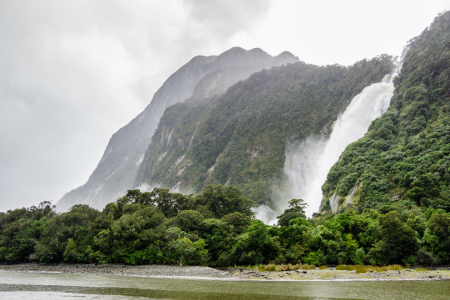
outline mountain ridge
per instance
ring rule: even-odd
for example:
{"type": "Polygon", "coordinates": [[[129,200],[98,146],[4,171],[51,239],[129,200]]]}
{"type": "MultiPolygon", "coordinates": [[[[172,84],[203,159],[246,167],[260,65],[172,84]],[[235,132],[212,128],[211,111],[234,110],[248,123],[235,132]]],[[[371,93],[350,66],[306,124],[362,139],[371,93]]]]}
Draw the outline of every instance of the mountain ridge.
{"type": "Polygon", "coordinates": [[[243,190],[245,195],[260,204],[271,205],[273,200],[272,189],[273,183],[280,184],[285,152],[285,146],[288,140],[300,140],[312,135],[318,135],[335,120],[355,95],[368,85],[380,81],[385,74],[391,72],[392,64],[391,57],[382,55],[369,61],[365,60],[356,63],[351,67],[336,65],[321,67],[300,62],[296,64],[277,67],[252,74],[249,78],[233,85],[225,93],[203,101],[188,101],[176,104],[166,109],[155,132],[133,186],[135,188],[148,189],[155,186],[169,188],[177,192],[199,192],[207,184],[234,185],[243,190]]]}
{"type": "Polygon", "coordinates": [[[75,204],[87,204],[99,208],[123,195],[131,186],[144,153],[149,144],[160,118],[166,108],[174,104],[191,98],[199,100],[211,95],[221,93],[229,86],[238,81],[247,77],[253,72],[276,65],[295,62],[299,59],[291,54],[285,54],[281,57],[269,55],[260,49],[245,50],[236,46],[217,56],[196,56],[169,77],[155,94],[150,104],[128,124],[119,129],[111,138],[99,163],[85,184],[65,194],[57,203],[58,209],[63,211],[75,204]]]}

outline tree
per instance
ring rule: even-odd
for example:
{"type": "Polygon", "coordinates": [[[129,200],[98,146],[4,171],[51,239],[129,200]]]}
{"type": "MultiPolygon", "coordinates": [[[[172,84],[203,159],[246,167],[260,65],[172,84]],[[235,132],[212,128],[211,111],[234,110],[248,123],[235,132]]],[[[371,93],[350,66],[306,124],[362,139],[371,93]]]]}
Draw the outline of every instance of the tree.
{"type": "Polygon", "coordinates": [[[289,226],[290,221],[300,217],[302,218],[306,218],[305,212],[304,210],[308,205],[309,204],[305,203],[303,199],[293,199],[288,202],[289,204],[289,208],[284,211],[284,213],[277,217],[278,221],[278,226],[289,226]]]}
{"type": "Polygon", "coordinates": [[[248,229],[238,237],[229,255],[223,257],[224,261],[223,262],[224,265],[231,265],[235,264],[242,265],[252,265],[266,263],[276,258],[280,249],[279,244],[270,236],[269,231],[271,227],[258,220],[253,220],[248,229]]]}
{"type": "Polygon", "coordinates": [[[196,197],[196,206],[201,206],[206,205],[216,218],[221,218],[226,215],[236,212],[239,212],[251,217],[255,214],[250,209],[255,206],[255,202],[243,196],[241,191],[237,188],[233,186],[211,185],[207,185],[203,190],[201,194],[196,197]]]}
{"type": "Polygon", "coordinates": [[[375,244],[369,253],[369,256],[372,264],[377,264],[402,263],[415,254],[417,250],[418,242],[416,238],[414,230],[402,222],[400,214],[396,211],[392,211],[380,217],[381,233],[380,231],[381,240],[375,244]]]}
{"type": "Polygon", "coordinates": [[[450,216],[444,211],[439,209],[428,219],[428,227],[425,231],[424,238],[428,246],[437,256],[441,263],[448,263],[450,260],[450,216]]]}
{"type": "Polygon", "coordinates": [[[239,212],[235,212],[224,216],[221,220],[224,223],[230,226],[232,226],[232,230],[239,234],[241,233],[248,228],[251,222],[251,218],[244,214],[239,212]]]}
{"type": "Polygon", "coordinates": [[[177,216],[169,220],[168,226],[172,225],[178,227],[184,231],[189,233],[190,232],[195,230],[199,230],[201,226],[204,219],[204,218],[198,211],[190,210],[180,212],[177,216]]]}
{"type": "Polygon", "coordinates": [[[98,232],[92,226],[95,220],[101,213],[95,209],[87,205],[77,204],[72,207],[69,212],[63,213],[52,218],[44,230],[40,239],[36,246],[36,254],[41,262],[60,262],[64,260],[64,252],[71,238],[71,243],[67,252],[71,259],[75,257],[77,262],[88,262],[89,260],[87,248],[91,246],[94,237],[98,232]]]}

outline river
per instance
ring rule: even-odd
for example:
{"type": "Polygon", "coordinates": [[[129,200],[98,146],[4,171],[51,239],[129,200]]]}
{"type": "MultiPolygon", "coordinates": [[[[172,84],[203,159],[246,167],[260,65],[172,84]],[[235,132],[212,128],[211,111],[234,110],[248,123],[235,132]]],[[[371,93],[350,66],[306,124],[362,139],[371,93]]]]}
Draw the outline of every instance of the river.
{"type": "Polygon", "coordinates": [[[252,299],[375,299],[449,299],[450,291],[450,282],[445,280],[439,281],[286,281],[239,281],[204,279],[168,278],[156,278],[110,275],[92,275],[49,273],[15,272],[0,271],[0,299],[101,299],[213,299],[228,300],[237,299],[241,300],[252,299]]]}

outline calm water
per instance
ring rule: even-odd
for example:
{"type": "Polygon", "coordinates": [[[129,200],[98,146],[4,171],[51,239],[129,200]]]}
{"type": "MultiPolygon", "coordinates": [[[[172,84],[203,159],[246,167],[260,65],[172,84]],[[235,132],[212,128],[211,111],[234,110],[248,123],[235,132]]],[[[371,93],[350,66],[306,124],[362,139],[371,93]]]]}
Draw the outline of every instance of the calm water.
{"type": "Polygon", "coordinates": [[[252,299],[391,299],[450,299],[450,281],[409,281],[395,282],[365,281],[322,281],[282,282],[256,281],[246,282],[187,279],[143,278],[139,277],[105,276],[69,274],[29,273],[0,271],[0,299],[113,299],[228,299],[237,299],[241,300],[252,299]]]}

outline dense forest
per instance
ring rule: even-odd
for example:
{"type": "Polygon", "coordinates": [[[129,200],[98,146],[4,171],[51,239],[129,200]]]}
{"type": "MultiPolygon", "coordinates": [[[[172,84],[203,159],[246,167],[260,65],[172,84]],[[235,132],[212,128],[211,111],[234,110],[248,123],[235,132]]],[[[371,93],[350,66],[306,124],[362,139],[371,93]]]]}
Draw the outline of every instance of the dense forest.
{"type": "Polygon", "coordinates": [[[0,213],[0,263],[31,262],[64,262],[191,265],[198,264],[221,266],[300,263],[320,265],[331,264],[367,264],[376,265],[399,264],[450,264],[450,89],[448,76],[450,72],[450,12],[441,15],[418,37],[410,41],[401,72],[395,80],[395,91],[388,111],[372,123],[367,134],[360,140],[348,146],[331,170],[323,187],[324,197],[320,212],[307,219],[304,214],[305,204],[302,199],[291,199],[288,208],[278,218],[278,226],[269,226],[254,218],[251,208],[267,201],[267,188],[281,164],[286,138],[302,138],[322,130],[352,96],[392,67],[391,57],[384,56],[347,68],[340,66],[317,67],[299,63],[260,72],[228,89],[226,93],[213,99],[206,104],[200,100],[177,104],[167,109],[153,140],[145,166],[153,165],[151,172],[143,173],[164,183],[176,174],[195,179],[191,183],[199,190],[197,194],[170,193],[168,189],[156,188],[149,193],[134,189],[100,211],[85,205],[75,205],[68,212],[57,213],[48,201],[39,205],[0,213]],[[330,197],[338,196],[339,208],[337,214],[330,211],[330,197]],[[349,84],[357,84],[352,90],[345,87],[349,84]],[[311,124],[310,115],[317,116],[311,124]],[[228,184],[236,182],[238,187],[228,184]]]}
{"type": "Polygon", "coordinates": [[[300,141],[312,135],[327,135],[332,124],[348,105],[353,97],[362,91],[364,87],[379,81],[393,69],[392,57],[383,55],[372,59],[360,61],[349,67],[334,65],[320,67],[302,62],[289,64],[254,73],[247,79],[234,84],[223,94],[201,100],[191,99],[167,108],[159,123],[138,173],[134,188],[139,188],[143,182],[153,187],[165,187],[181,191],[199,192],[208,184],[234,185],[243,191],[244,195],[260,204],[272,205],[272,191],[276,186],[280,189],[285,159],[286,146],[289,141],[300,141]]]}
{"type": "Polygon", "coordinates": [[[450,13],[445,13],[437,18],[421,35],[409,42],[409,49],[399,76],[394,80],[395,90],[389,109],[384,115],[372,123],[365,137],[348,146],[338,161],[329,172],[327,180],[322,188],[325,198],[321,210],[330,210],[330,199],[333,194],[339,196],[341,210],[352,208],[361,212],[365,209],[398,202],[398,207],[418,207],[450,210],[450,118],[448,106],[450,102],[450,86],[449,82],[450,68],[450,13]],[[345,202],[351,192],[354,196],[350,205],[345,202]]]}
{"type": "Polygon", "coordinates": [[[301,199],[291,199],[289,208],[278,218],[278,226],[270,226],[252,218],[251,207],[256,203],[242,196],[242,191],[232,186],[209,185],[197,196],[171,193],[166,189],[155,189],[151,192],[128,191],[127,195],[108,205],[101,212],[86,205],[75,205],[68,212],[56,214],[48,201],[36,207],[17,209],[0,214],[0,261],[4,263],[33,262],[59,262],[193,265],[200,264],[212,266],[221,266],[298,263],[319,265],[330,264],[370,264],[375,265],[398,264],[450,264],[450,215],[442,209],[425,208],[412,204],[404,207],[400,202],[380,206],[376,209],[367,208],[360,214],[352,210],[324,216],[318,214],[307,221],[303,211],[305,204],[301,199]]]}
{"type": "Polygon", "coordinates": [[[150,143],[159,121],[166,108],[176,103],[183,102],[188,99],[194,101],[221,94],[229,87],[240,80],[248,78],[252,73],[280,65],[298,62],[298,58],[288,52],[284,52],[277,56],[272,56],[257,48],[248,51],[238,47],[234,47],[217,56],[196,56],[170,76],[158,90],[148,106],[128,124],[117,131],[111,138],[98,165],[85,184],[65,194],[56,205],[58,210],[65,211],[75,204],[84,203],[97,208],[101,208],[125,194],[135,180],[139,166],[150,143]]]}

